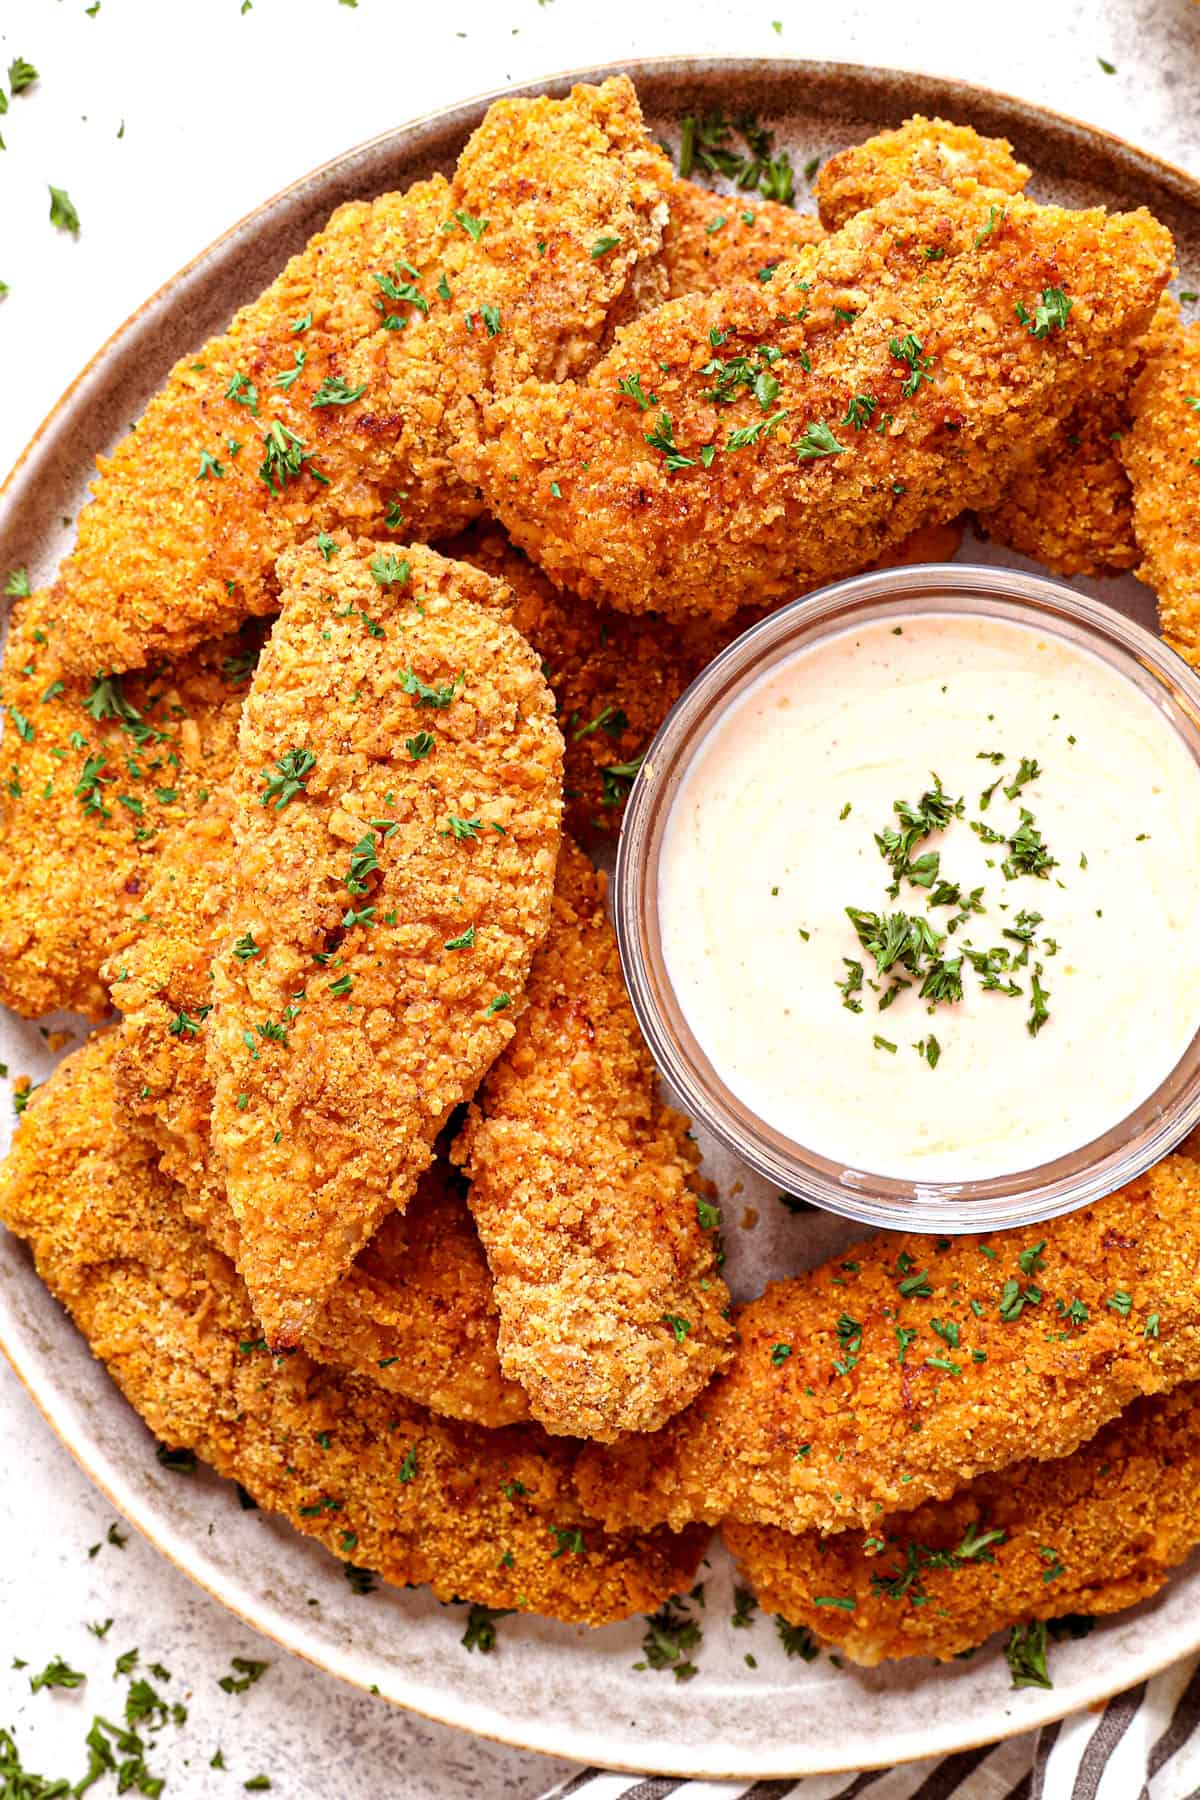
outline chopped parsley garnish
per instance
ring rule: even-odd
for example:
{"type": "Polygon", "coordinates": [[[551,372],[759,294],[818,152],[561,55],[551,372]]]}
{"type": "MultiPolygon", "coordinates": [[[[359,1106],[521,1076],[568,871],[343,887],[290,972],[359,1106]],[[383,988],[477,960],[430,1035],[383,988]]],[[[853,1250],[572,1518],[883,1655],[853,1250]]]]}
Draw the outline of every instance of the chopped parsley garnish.
{"type": "Polygon", "coordinates": [[[454,212],[454,218],[463,230],[475,243],[479,243],[488,228],[489,220],[475,217],[462,210],[454,212]]]}
{"type": "Polygon", "coordinates": [[[479,1650],[483,1654],[491,1653],[495,1649],[496,1641],[495,1621],[511,1615],[515,1608],[495,1609],[476,1603],[469,1605],[467,1626],[460,1643],[469,1651],[479,1650]]]}
{"type": "Polygon", "coordinates": [[[382,588],[407,585],[411,575],[410,563],[405,559],[398,559],[390,552],[383,555],[376,555],[371,559],[370,571],[375,582],[382,588]]]}
{"type": "Polygon", "coordinates": [[[669,472],[695,465],[695,459],[683,455],[675,444],[673,423],[670,415],[663,410],[658,415],[654,431],[643,435],[648,447],[659,450],[663,455],[669,472]]]}
{"type": "Polygon", "coordinates": [[[1031,336],[1039,340],[1044,339],[1053,331],[1065,329],[1073,303],[1061,287],[1048,287],[1043,290],[1032,317],[1022,302],[1017,302],[1015,310],[1018,320],[1025,325],[1031,336]]]}
{"type": "Polygon", "coordinates": [[[273,494],[281,495],[288,481],[298,479],[307,467],[312,478],[327,486],[329,480],[312,466],[312,452],[306,450],[301,439],[279,420],[271,421],[263,437],[264,459],[257,472],[273,494]]]}
{"type": "Polygon", "coordinates": [[[619,379],[617,385],[618,392],[625,397],[633,399],[640,410],[647,411],[656,403],[656,397],[652,392],[648,397],[643,390],[640,373],[636,373],[632,376],[619,379]]]}
{"type": "Polygon", "coordinates": [[[452,681],[435,686],[427,685],[416,676],[410,667],[402,673],[401,684],[403,691],[417,700],[418,705],[441,710],[450,706],[459,687],[465,679],[460,673],[452,681]]]}
{"type": "Polygon", "coordinates": [[[509,995],[501,993],[490,1002],[485,1012],[485,1017],[490,1017],[503,1010],[507,1009],[512,1003],[509,995]]]}
{"type": "Polygon", "coordinates": [[[353,388],[338,376],[326,376],[314,394],[310,403],[311,409],[348,405],[359,399],[366,391],[365,383],[353,388]]]}
{"type": "Polygon", "coordinates": [[[643,1661],[633,1664],[634,1669],[671,1670],[677,1681],[688,1681],[698,1673],[697,1665],[691,1660],[691,1653],[699,1647],[703,1634],[700,1622],[686,1610],[686,1602],[681,1598],[666,1601],[655,1614],[646,1617],[647,1629],[642,1642],[643,1661]]]}
{"type": "Polygon", "coordinates": [[[922,340],[911,332],[899,339],[892,337],[889,343],[889,351],[892,357],[904,363],[909,372],[902,385],[902,395],[906,398],[914,398],[923,380],[932,384],[932,357],[923,354],[922,340]]]}
{"type": "Polygon", "coordinates": [[[49,218],[52,225],[78,236],[80,229],[80,219],[67,191],[49,184],[50,202],[49,218]]]}
{"type": "Polygon", "coordinates": [[[75,1689],[86,1683],[86,1675],[71,1668],[62,1657],[55,1655],[41,1672],[29,1678],[31,1691],[35,1693],[44,1688],[54,1688],[75,1689]]]}
{"type": "Polygon", "coordinates": [[[1047,1671],[1046,1656],[1047,1625],[1041,1620],[1012,1626],[1004,1652],[1012,1675],[1012,1687],[1016,1689],[1027,1687],[1053,1688],[1053,1684],[1047,1671]]]}
{"type": "Polygon", "coordinates": [[[795,448],[798,461],[821,458],[846,453],[848,447],[839,442],[828,424],[823,421],[817,421],[807,426],[801,437],[796,441],[795,448]]]}
{"type": "Polygon", "coordinates": [[[276,810],[283,808],[290,800],[303,791],[305,780],[316,764],[315,754],[305,748],[291,748],[276,763],[276,774],[272,775],[266,770],[261,771],[261,778],[266,785],[259,804],[266,807],[274,800],[276,810]]]}

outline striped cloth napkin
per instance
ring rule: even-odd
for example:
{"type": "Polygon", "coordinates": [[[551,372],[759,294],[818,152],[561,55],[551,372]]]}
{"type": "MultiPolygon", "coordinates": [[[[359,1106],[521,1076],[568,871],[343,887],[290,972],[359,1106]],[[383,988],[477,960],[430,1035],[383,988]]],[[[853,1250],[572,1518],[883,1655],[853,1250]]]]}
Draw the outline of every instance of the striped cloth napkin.
{"type": "Polygon", "coordinates": [[[1110,1701],[1104,1709],[1076,1714],[1039,1731],[939,1759],[864,1773],[725,1783],[666,1776],[634,1776],[587,1768],[550,1792],[545,1800],[710,1800],[1200,1800],[1200,1657],[1183,1661],[1110,1701]]]}

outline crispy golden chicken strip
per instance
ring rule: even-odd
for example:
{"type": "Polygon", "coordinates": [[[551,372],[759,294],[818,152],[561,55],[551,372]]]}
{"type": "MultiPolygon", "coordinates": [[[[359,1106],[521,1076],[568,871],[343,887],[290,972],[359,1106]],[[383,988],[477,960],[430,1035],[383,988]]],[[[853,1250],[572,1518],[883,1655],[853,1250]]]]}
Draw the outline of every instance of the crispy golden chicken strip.
{"type": "Polygon", "coordinates": [[[653,1431],[694,1399],[729,1355],[728,1294],[714,1254],[718,1215],[697,1184],[698,1157],[684,1119],[664,1104],[626,992],[615,939],[603,910],[605,879],[568,839],[561,852],[551,932],[535,960],[515,1036],[484,1082],[455,1151],[471,1181],[469,1200],[495,1280],[502,1368],[527,1390],[534,1417],[552,1432],[610,1441],[622,1430],[653,1431]]]}
{"type": "Polygon", "coordinates": [[[213,1084],[213,1139],[240,1234],[239,1265],[272,1346],[293,1344],[389,1211],[404,1207],[452,1109],[469,1096],[510,1037],[532,956],[548,927],[561,812],[562,744],[550,695],[533,652],[501,615],[507,596],[488,576],[416,547],[397,556],[384,547],[343,536],[297,547],[280,560],[283,607],[244,704],[233,790],[233,941],[215,963],[207,1057],[213,1084]]]}
{"type": "MultiPolygon", "coordinates": [[[[230,797],[223,793],[164,849],[138,915],[134,915],[105,970],[124,1015],[111,1064],[120,1115],[151,1136],[159,1149],[159,1167],[177,1183],[176,1200],[186,1217],[234,1262],[239,1256],[239,1233],[211,1147],[212,1090],[204,1049],[214,955],[230,933],[233,846],[230,797]]],[[[530,1416],[525,1393],[501,1373],[496,1344],[497,1316],[491,1276],[458,1179],[441,1158],[423,1173],[405,1213],[389,1215],[318,1312],[301,1344],[316,1360],[336,1364],[447,1416],[500,1427],[530,1416]]]]}
{"type": "Polygon", "coordinates": [[[716,194],[686,180],[674,180],[669,193],[670,213],[662,244],[662,260],[668,278],[667,298],[712,291],[738,280],[758,280],[761,272],[793,257],[798,249],[820,240],[825,234],[819,218],[773,201],[749,201],[744,194],[716,194]]]}
{"type": "Polygon", "coordinates": [[[1189,1383],[1169,1395],[1138,1401],[1071,1456],[1052,1462],[1023,1461],[974,1481],[946,1500],[884,1518],[867,1531],[846,1531],[824,1539],[814,1532],[794,1536],[771,1526],[730,1524],[723,1535],[763,1607],[809,1629],[860,1665],[920,1654],[948,1661],[1013,1622],[1116,1612],[1156,1593],[1200,1538],[1200,1387],[1189,1383]]]}
{"type": "MultiPolygon", "coordinates": [[[[1121,363],[1092,370],[1092,385],[1032,466],[1016,476],[998,505],[982,514],[980,523],[988,536],[1064,575],[1103,575],[1133,568],[1138,560],[1129,483],[1117,451],[1116,437],[1128,426],[1127,396],[1133,372],[1121,363]]],[[[898,190],[905,183],[930,188],[973,180],[1004,193],[1021,192],[1031,172],[1014,158],[1006,140],[983,138],[969,128],[919,117],[830,159],[816,184],[823,218],[832,228],[898,190]]]]}
{"type": "MultiPolygon", "coordinates": [[[[617,831],[631,785],[650,742],[676,700],[720,650],[764,615],[746,608],[724,623],[697,616],[674,620],[652,613],[633,615],[588,603],[562,592],[492,524],[482,524],[452,541],[445,551],[505,580],[516,595],[512,621],[538,654],[555,695],[565,746],[564,795],[568,828],[580,839],[617,831]]],[[[916,532],[887,559],[891,564],[951,560],[961,543],[961,525],[957,522],[916,532]]]]}
{"type": "Polygon", "coordinates": [[[258,644],[253,631],[210,643],[177,664],[118,678],[78,677],[62,671],[48,598],[40,592],[18,602],[12,610],[0,681],[5,714],[0,791],[0,856],[6,885],[0,915],[0,1002],[31,1018],[62,1007],[98,1018],[108,1005],[98,966],[124,920],[137,911],[161,849],[227,775],[234,761],[237,721],[258,644]]]}
{"type": "Polygon", "coordinates": [[[1200,666],[1200,325],[1183,329],[1177,322],[1160,354],[1151,358],[1132,398],[1133,426],[1119,447],[1133,486],[1135,527],[1143,558],[1138,572],[1158,596],[1160,625],[1168,643],[1189,661],[1200,666]]]}
{"type": "Polygon", "coordinates": [[[492,1432],[444,1420],[352,1376],[317,1366],[301,1351],[276,1359],[260,1346],[254,1308],[231,1264],[185,1219],[145,1140],[119,1128],[108,1071],[111,1038],[101,1036],[67,1061],[32,1099],[0,1178],[0,1219],[31,1244],[39,1271],[154,1433],[172,1447],[186,1446],[333,1552],[398,1584],[429,1582],[436,1594],[598,1625],[654,1606],[692,1580],[707,1534],[606,1535],[582,1513],[570,1482],[578,1447],[553,1442],[531,1425],[492,1432]]]}
{"type": "Polygon", "coordinates": [[[1114,574],[1134,568],[1140,559],[1134,531],[1132,491],[1114,441],[1127,424],[1127,390],[1114,393],[1097,392],[1083,400],[1063,425],[1053,448],[1012,482],[998,506],[981,514],[979,522],[988,537],[1036,560],[1055,573],[1066,576],[1114,574]]]}
{"type": "Polygon", "coordinates": [[[777,270],[774,278],[672,302],[619,333],[616,345],[583,382],[529,383],[485,409],[485,443],[466,442],[453,454],[515,539],[563,589],[628,610],[730,617],[741,605],[764,605],[876,561],[915,529],[994,503],[1013,476],[1036,459],[1087,388],[1095,363],[1129,367],[1171,269],[1171,237],[1149,215],[1067,211],[965,184],[962,192],[903,189],[777,270]]]}
{"type": "Polygon", "coordinates": [[[1008,140],[982,136],[971,127],[916,114],[895,129],[884,131],[831,157],[821,169],[814,185],[820,220],[826,231],[835,231],[906,184],[925,189],[945,188],[967,179],[995,191],[994,197],[1020,193],[1031,176],[1029,168],[1016,160],[1008,140]]]}
{"type": "Polygon", "coordinates": [[[612,1526],[708,1518],[778,1525],[792,1531],[874,1527],[883,1514],[946,1498],[967,1480],[1010,1464],[1017,1450],[1040,1462],[1069,1455],[1138,1396],[1165,1392],[1200,1375],[1200,1164],[1175,1156],[1102,1202],[1025,1232],[952,1239],[883,1234],[816,1270],[776,1284],[734,1315],[740,1341],[734,1361],[697,1403],[657,1435],[630,1436],[611,1449],[589,1452],[579,1469],[581,1498],[612,1526]]]}
{"type": "Polygon", "coordinates": [[[162,653],[174,655],[254,614],[277,610],[275,562],[282,549],[326,527],[420,539],[460,528],[481,510],[477,497],[454,476],[446,451],[470,422],[461,405],[463,391],[576,372],[594,358],[612,323],[662,296],[666,281],[657,261],[667,211],[670,165],[646,135],[633,86],[622,76],[555,101],[544,97],[495,103],[466,146],[452,182],[435,177],[407,191],[345,205],[260,297],[241,310],[228,329],[180,361],[133,432],[105,459],[55,592],[63,658],[79,670],[135,667],[162,653]]]}

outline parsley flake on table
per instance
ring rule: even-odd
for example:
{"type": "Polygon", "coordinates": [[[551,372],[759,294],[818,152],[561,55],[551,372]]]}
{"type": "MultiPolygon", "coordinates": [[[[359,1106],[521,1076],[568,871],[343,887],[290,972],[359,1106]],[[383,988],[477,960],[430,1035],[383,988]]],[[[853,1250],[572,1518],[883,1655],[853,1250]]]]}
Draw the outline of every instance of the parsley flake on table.
{"type": "Polygon", "coordinates": [[[49,184],[50,202],[49,217],[51,224],[77,236],[81,228],[79,216],[66,191],[49,184]]]}

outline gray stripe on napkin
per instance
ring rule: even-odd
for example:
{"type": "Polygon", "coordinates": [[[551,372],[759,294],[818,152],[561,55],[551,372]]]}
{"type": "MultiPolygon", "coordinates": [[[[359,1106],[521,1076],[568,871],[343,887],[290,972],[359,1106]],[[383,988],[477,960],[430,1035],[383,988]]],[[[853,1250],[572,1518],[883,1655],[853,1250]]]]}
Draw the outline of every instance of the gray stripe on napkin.
{"type": "Polygon", "coordinates": [[[602,1774],[601,1769],[590,1767],[582,1770],[566,1784],[555,1791],[558,1800],[567,1800],[567,1797],[575,1794],[602,1774]]]}
{"type": "Polygon", "coordinates": [[[1047,1763],[1061,1730],[1061,1720],[1041,1730],[1037,1738],[1031,1775],[1030,1800],[1045,1800],[1045,1783],[1047,1763]]]}
{"type": "MultiPolygon", "coordinates": [[[[1151,1780],[1165,1764],[1193,1734],[1200,1723],[1200,1665],[1199,1665],[1178,1701],[1169,1724],[1152,1746],[1148,1759],[1148,1775],[1151,1780]]],[[[1144,1785],[1139,1800],[1149,1795],[1149,1788],[1144,1785]]]]}
{"type": "Polygon", "coordinates": [[[977,1767],[992,1754],[995,1744],[989,1744],[948,1756],[934,1768],[918,1790],[911,1796],[911,1800],[947,1800],[977,1767]]]}
{"type": "Polygon", "coordinates": [[[1112,1753],[1131,1725],[1146,1695],[1146,1682],[1142,1683],[1108,1704],[1082,1756],[1070,1800],[1094,1800],[1112,1753]]]}

